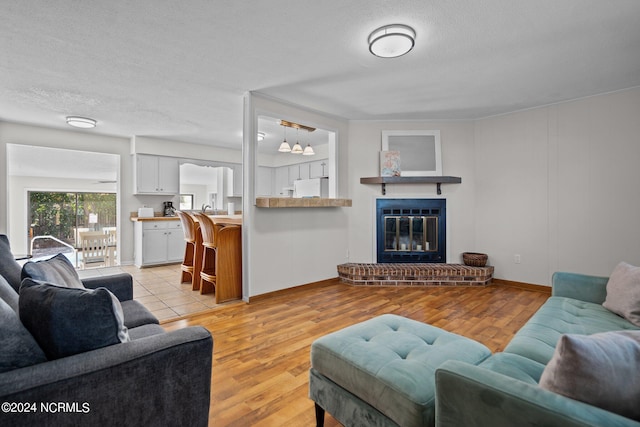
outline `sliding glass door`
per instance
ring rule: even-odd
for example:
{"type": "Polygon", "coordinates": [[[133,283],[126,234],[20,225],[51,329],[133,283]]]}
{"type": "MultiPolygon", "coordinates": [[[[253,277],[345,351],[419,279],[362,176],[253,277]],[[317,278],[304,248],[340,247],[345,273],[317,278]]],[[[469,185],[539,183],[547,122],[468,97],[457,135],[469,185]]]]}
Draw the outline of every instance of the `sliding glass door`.
{"type": "Polygon", "coordinates": [[[117,223],[116,193],[63,192],[31,191],[28,194],[29,236],[33,247],[32,252],[33,258],[48,255],[54,255],[60,252],[65,253],[69,247],[78,249],[80,245],[79,233],[90,231],[105,232],[114,231],[117,223]],[[42,236],[51,236],[46,239],[42,236]]]}

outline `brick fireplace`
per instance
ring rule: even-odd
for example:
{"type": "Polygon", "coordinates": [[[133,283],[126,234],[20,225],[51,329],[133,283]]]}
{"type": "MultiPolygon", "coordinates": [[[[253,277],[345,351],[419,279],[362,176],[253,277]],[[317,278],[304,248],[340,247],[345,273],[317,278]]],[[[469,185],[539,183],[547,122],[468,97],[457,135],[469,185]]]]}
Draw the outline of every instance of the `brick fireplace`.
{"type": "Polygon", "coordinates": [[[446,199],[389,199],[385,198],[376,200],[376,243],[377,263],[346,263],[338,266],[338,274],[341,280],[352,285],[369,286],[485,286],[491,283],[494,270],[493,266],[477,267],[446,263],[446,199]]]}

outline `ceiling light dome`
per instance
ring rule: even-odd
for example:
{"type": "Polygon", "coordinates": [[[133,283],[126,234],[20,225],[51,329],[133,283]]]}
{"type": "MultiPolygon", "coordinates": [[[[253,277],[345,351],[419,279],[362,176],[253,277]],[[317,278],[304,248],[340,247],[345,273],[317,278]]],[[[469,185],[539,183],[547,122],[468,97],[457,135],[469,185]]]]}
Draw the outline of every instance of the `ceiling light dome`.
{"type": "Polygon", "coordinates": [[[368,39],[370,52],[376,56],[386,58],[393,58],[401,56],[411,51],[414,46],[416,34],[412,27],[400,24],[393,24],[378,28],[371,33],[368,39]]]}
{"type": "Polygon", "coordinates": [[[88,118],[75,116],[67,116],[66,119],[67,124],[74,127],[87,129],[90,128],[94,128],[96,125],[96,120],[88,118]]]}

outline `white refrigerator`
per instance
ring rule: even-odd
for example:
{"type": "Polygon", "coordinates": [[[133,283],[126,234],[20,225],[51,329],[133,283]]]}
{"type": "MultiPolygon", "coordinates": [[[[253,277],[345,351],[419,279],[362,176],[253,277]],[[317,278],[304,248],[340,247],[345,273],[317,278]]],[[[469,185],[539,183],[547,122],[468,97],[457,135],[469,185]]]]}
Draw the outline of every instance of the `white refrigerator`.
{"type": "Polygon", "coordinates": [[[293,197],[296,198],[311,197],[315,197],[328,198],[328,178],[315,178],[313,179],[306,179],[298,180],[294,181],[294,188],[293,197]]]}

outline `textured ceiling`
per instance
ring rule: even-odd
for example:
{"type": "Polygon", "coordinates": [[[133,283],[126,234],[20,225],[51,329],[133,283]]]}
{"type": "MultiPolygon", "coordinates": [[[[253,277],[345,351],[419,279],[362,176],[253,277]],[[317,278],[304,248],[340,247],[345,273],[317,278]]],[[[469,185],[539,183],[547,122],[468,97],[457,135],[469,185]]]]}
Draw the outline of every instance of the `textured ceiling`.
{"type": "Polygon", "coordinates": [[[98,119],[98,128],[86,132],[123,136],[142,135],[214,145],[241,146],[243,93],[256,91],[348,119],[474,119],[640,85],[640,0],[464,0],[426,1],[350,0],[298,1],[140,0],[134,1],[22,0],[3,2],[0,29],[0,120],[63,128],[65,115],[81,115],[98,119]],[[380,59],[369,54],[365,39],[373,29],[389,23],[404,23],[417,29],[415,50],[397,59],[380,59]]]}

